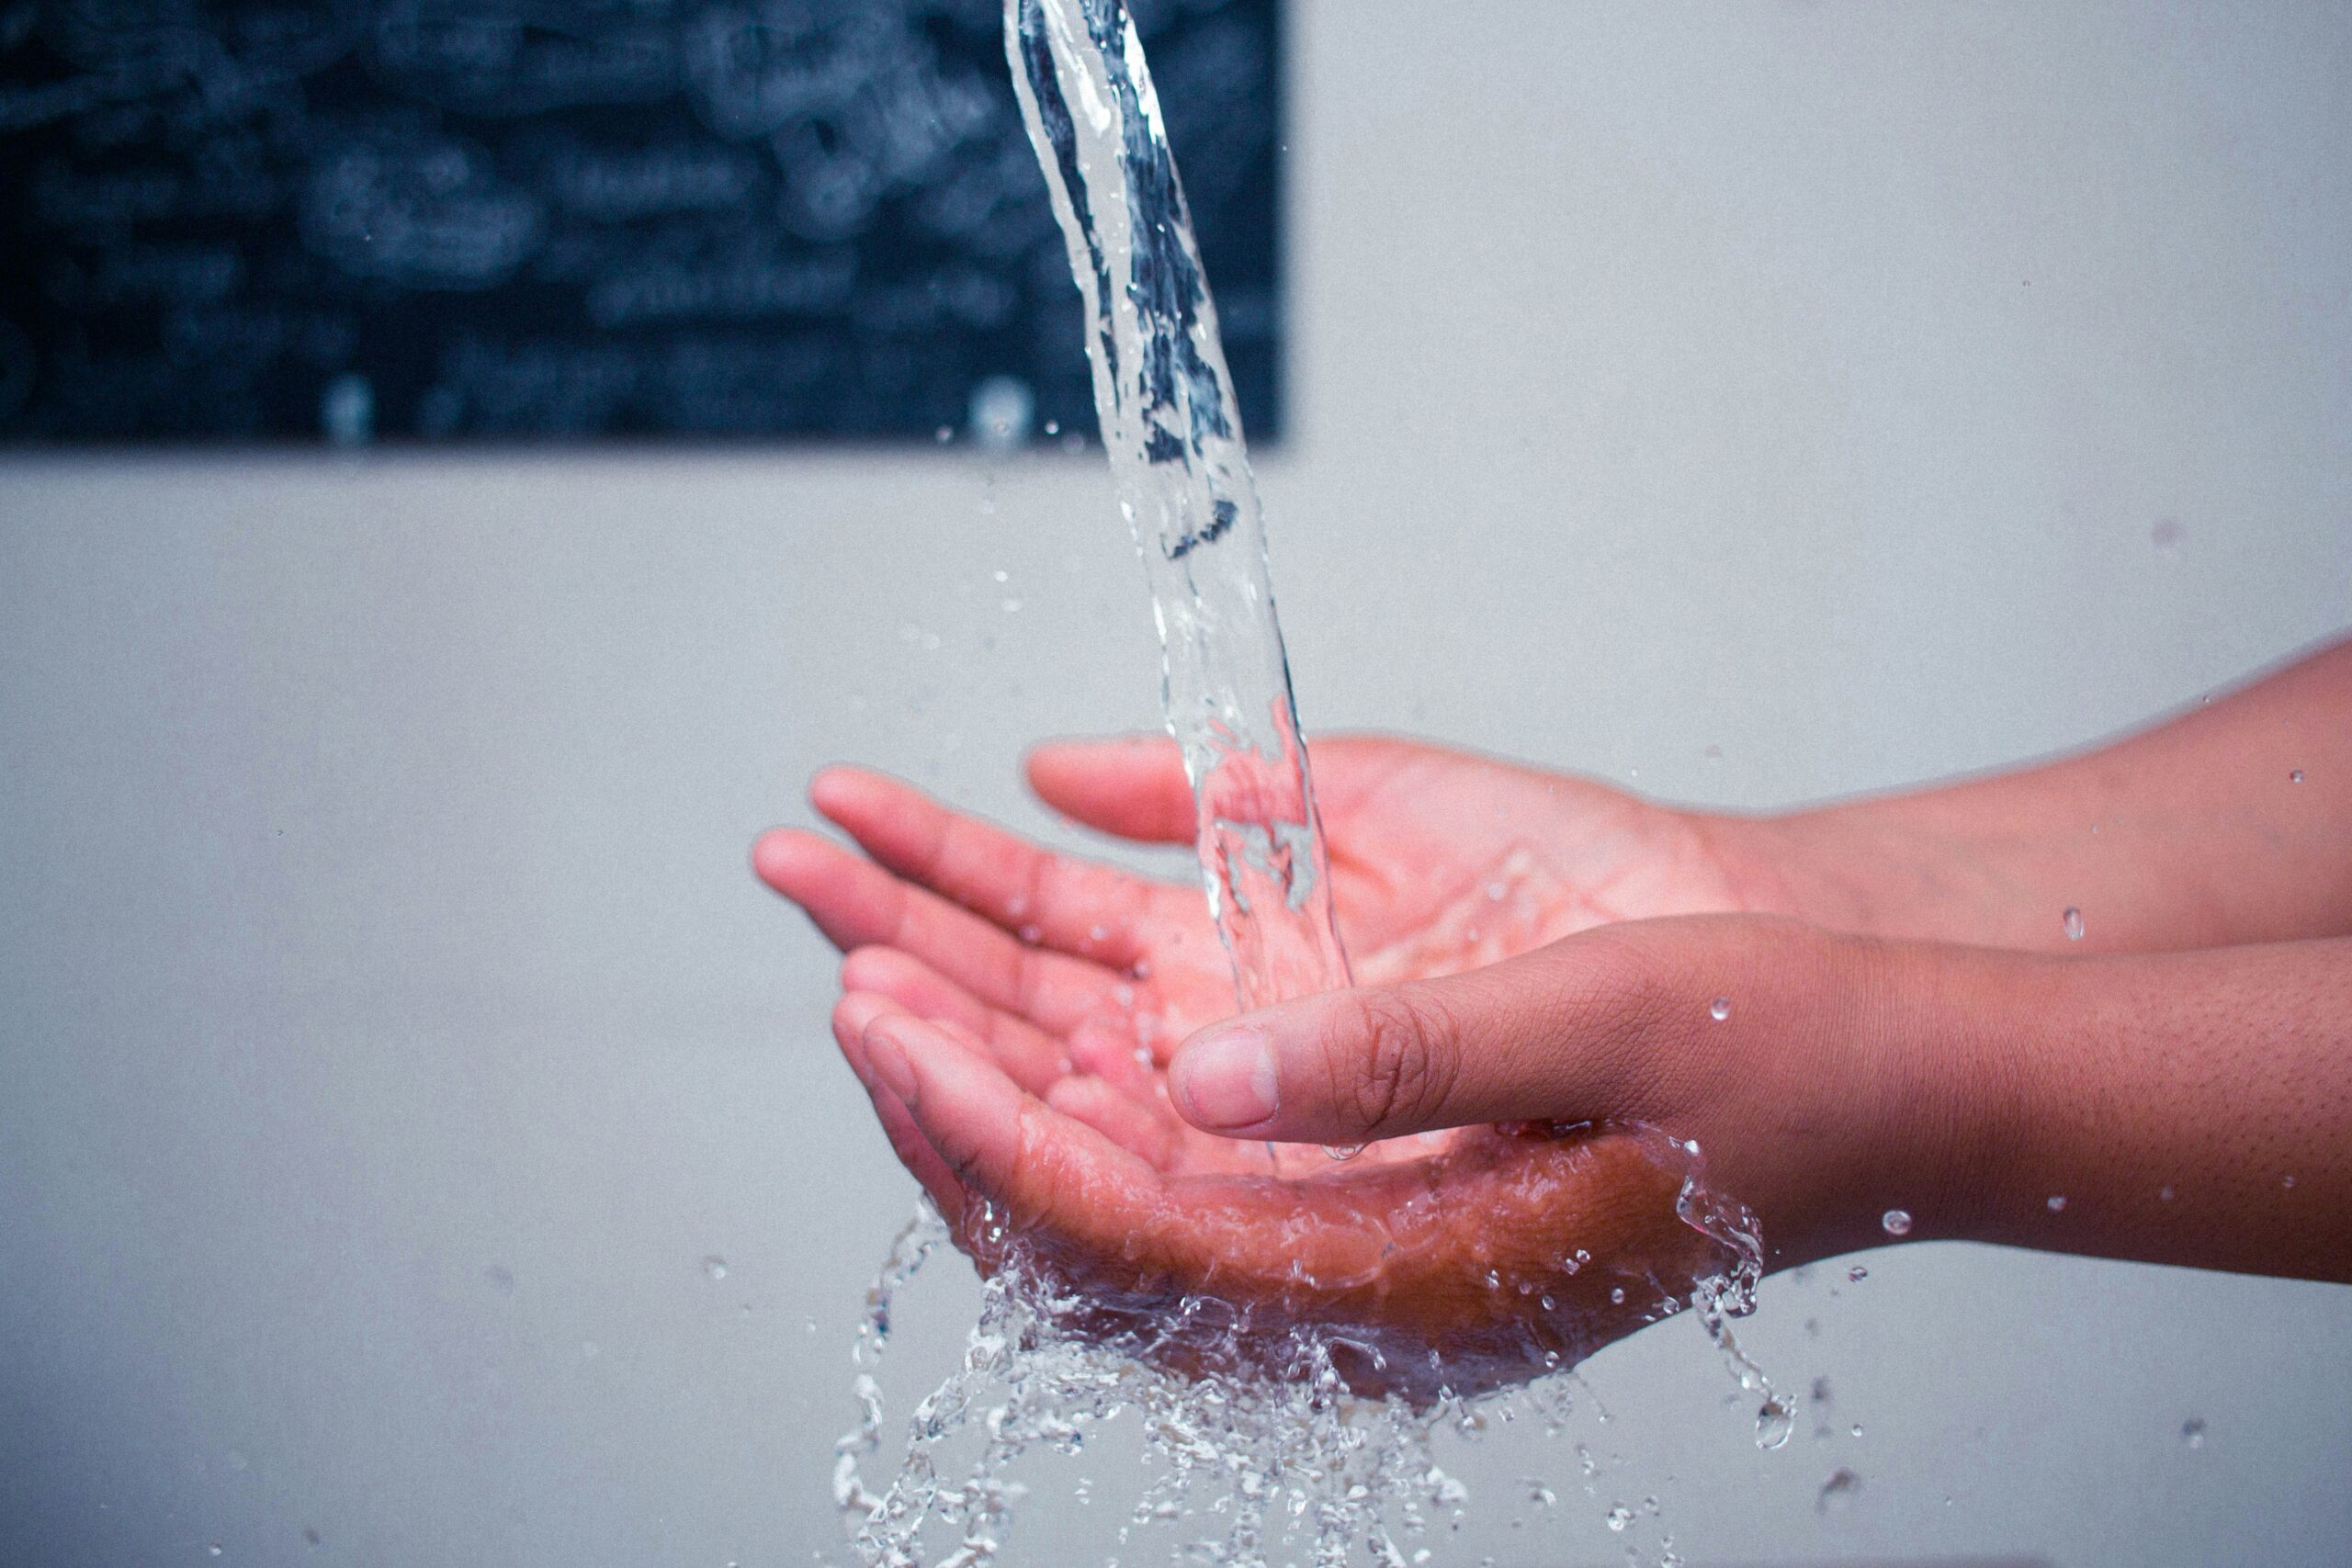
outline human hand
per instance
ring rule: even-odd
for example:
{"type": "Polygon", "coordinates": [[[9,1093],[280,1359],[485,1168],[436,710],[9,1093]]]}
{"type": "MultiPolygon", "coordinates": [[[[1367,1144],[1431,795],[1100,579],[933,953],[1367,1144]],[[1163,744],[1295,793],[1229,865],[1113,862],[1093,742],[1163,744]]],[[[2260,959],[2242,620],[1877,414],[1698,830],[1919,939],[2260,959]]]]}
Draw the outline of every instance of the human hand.
{"type": "MultiPolygon", "coordinates": [[[[1447,1130],[1344,1167],[1201,1132],[1172,1112],[1164,1074],[1173,1042],[1232,1010],[1229,970],[1198,892],[1048,853],[875,774],[836,769],[820,776],[811,796],[873,856],[869,862],[809,833],[772,833],[754,852],[760,874],[849,953],[835,1031],[900,1155],[953,1219],[976,1193],[993,1201],[1098,1299],[1145,1303],[1211,1294],[1275,1323],[1309,1319],[1347,1325],[1397,1368],[1443,1346],[1452,1381],[1530,1375],[1648,1321],[1727,1258],[1673,1215],[1680,1173],[1662,1168],[1629,1133],[1447,1130]]],[[[1736,905],[1741,896],[1697,821],[1580,782],[1394,740],[1332,740],[1317,748],[1337,919],[1365,980],[1411,981],[1460,974],[1605,921],[1736,905]]],[[[1040,795],[1078,819],[1135,840],[1189,841],[1194,809],[1173,748],[1162,742],[1045,747],[1030,764],[1040,795]]]]}

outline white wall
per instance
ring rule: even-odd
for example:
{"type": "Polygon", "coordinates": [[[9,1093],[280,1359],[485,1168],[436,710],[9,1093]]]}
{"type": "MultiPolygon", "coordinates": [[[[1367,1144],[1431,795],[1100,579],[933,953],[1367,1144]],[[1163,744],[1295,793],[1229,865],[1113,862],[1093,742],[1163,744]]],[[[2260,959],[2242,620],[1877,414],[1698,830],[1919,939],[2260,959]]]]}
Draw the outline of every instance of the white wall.
{"type": "MultiPolygon", "coordinates": [[[[1010,768],[1035,733],[1152,723],[1156,671],[1141,582],[1094,459],[617,453],[592,457],[8,460],[0,484],[0,1560],[234,1562],[801,1563],[839,1539],[824,1494],[862,1286],[911,1197],[825,1039],[831,955],[747,876],[742,851],[821,760],[856,755],[1033,828],[1010,768]]],[[[1293,180],[1295,440],[1261,464],[1302,709],[1311,725],[1401,728],[1593,772],[1670,796],[1764,807],[2004,762],[2123,728],[2352,623],[2352,11],[2324,6],[1356,4],[1297,7],[1293,180]]],[[[1693,1325],[1670,1325],[1598,1357],[1589,1375],[1616,1420],[1577,1432],[1608,1467],[1588,1499],[1567,1445],[1513,1429],[1455,1456],[1483,1503],[1439,1562],[1615,1561],[1602,1510],[1653,1492],[1693,1562],[2031,1552],[2065,1564],[2337,1562],[2352,1531],[2352,1292],[1952,1247],[1910,1247],[1770,1286],[1751,1343],[1783,1385],[1830,1380],[1837,1435],[1758,1455],[1693,1325]],[[1818,1513],[1815,1493],[1838,1465],[1865,1478],[1851,1507],[1818,1513]],[[1525,1505],[1530,1474],[1561,1486],[1557,1511],[1525,1505]]],[[[920,1283],[889,1392],[902,1410],[969,1320],[960,1263],[920,1283]]],[[[1072,1561],[1099,1521],[1043,1495],[1013,1560],[1072,1561]]]]}

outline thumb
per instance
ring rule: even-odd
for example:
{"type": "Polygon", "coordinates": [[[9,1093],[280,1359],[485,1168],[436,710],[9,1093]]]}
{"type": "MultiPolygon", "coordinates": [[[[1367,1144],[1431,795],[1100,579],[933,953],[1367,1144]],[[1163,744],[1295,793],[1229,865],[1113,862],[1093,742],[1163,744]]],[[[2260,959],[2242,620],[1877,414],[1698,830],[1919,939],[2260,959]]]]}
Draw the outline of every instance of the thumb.
{"type": "Polygon", "coordinates": [[[1328,993],[1254,1011],[1205,1030],[1182,1044],[1172,1060],[1169,1085],[1178,1111],[1199,1127],[1225,1134],[1305,1142],[1353,1143],[1453,1125],[1514,1120],[1576,1120],[1608,1100],[1612,1058],[1623,1054],[1595,1035],[1593,1023],[1644,1010],[1611,1007],[1574,956],[1549,950],[1450,977],[1328,993]]]}
{"type": "Polygon", "coordinates": [[[1445,977],[1326,993],[1248,1013],[1197,1032],[1174,1054],[1168,1081],[1176,1110],[1192,1123],[1225,1135],[1346,1145],[1473,1122],[1654,1117],[1684,1110],[1695,1072],[1733,1031],[1713,1018],[1712,998],[1761,969],[1758,923],[1743,918],[1697,917],[1597,928],[1491,966],[1445,977]]]}

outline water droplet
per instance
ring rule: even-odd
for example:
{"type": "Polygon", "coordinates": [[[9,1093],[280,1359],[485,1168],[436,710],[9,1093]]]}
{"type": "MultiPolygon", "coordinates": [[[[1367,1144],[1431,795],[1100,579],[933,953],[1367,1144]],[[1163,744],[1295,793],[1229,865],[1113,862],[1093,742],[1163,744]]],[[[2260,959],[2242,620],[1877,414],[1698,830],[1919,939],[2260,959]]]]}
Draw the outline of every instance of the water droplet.
{"type": "Polygon", "coordinates": [[[2296,1178],[2290,1173],[2282,1178],[2282,1183],[2285,1188],[2290,1189],[2294,1188],[2296,1178]]]}
{"type": "Polygon", "coordinates": [[[2201,1449],[2205,1444],[2206,1423],[2202,1417],[2192,1417],[2184,1422],[2180,1429],[2181,1441],[2191,1450],[2201,1449]]]}
{"type": "Polygon", "coordinates": [[[1865,1266],[1857,1265],[1849,1269],[1847,1277],[1849,1282],[1860,1282],[1868,1277],[1869,1270],[1865,1266]]]}
{"type": "Polygon", "coordinates": [[[1100,943],[1106,940],[1109,933],[1106,925],[1098,923],[1089,927],[1088,939],[1090,942],[1100,943]]]}
{"type": "Polygon", "coordinates": [[[1049,419],[1045,423],[1043,427],[1044,434],[1049,437],[1058,435],[1062,430],[1058,421],[1049,419]]]}
{"type": "Polygon", "coordinates": [[[938,445],[947,445],[953,440],[954,431],[952,426],[943,424],[937,428],[934,438],[938,445]]]}
{"type": "Polygon", "coordinates": [[[1816,1500],[1816,1510],[1825,1513],[1846,1506],[1861,1487],[1861,1477],[1850,1469],[1840,1467],[1830,1475],[1820,1489],[1816,1500]]]}
{"type": "Polygon", "coordinates": [[[1758,1448],[1768,1451],[1780,1450],[1788,1442],[1793,1430],[1794,1416],[1790,1406],[1777,1396],[1770,1398],[1759,1407],[1757,1418],[1756,1439],[1758,1448]]]}
{"type": "Polygon", "coordinates": [[[214,1542],[208,1545],[207,1550],[207,1554],[211,1557],[220,1557],[223,1555],[223,1546],[219,1542],[214,1542]]]}
{"type": "Polygon", "coordinates": [[[2291,783],[2298,784],[2304,782],[2304,772],[2300,769],[2290,770],[2290,778],[2291,783]]]}
{"type": "Polygon", "coordinates": [[[2069,906],[2064,912],[2062,921],[2064,933],[2070,941],[2081,941],[2085,933],[2085,923],[2080,908],[2069,906]]]}
{"type": "Polygon", "coordinates": [[[2160,1188],[2158,1195],[2161,1201],[2170,1202],[2176,1200],[2176,1189],[2170,1184],[2166,1184],[2160,1188]]]}
{"type": "Polygon", "coordinates": [[[1343,1162],[1352,1159],[1361,1153],[1364,1145],[1361,1144],[1324,1145],[1324,1152],[1327,1157],[1336,1162],[1343,1162]]]}
{"type": "Polygon", "coordinates": [[[1612,1304],[1623,1304],[1626,1299],[1626,1295],[1623,1287],[1613,1287],[1610,1293],[1610,1299],[1612,1304]]]}
{"type": "Polygon", "coordinates": [[[1031,946],[1038,945],[1042,938],[1042,927],[1034,923],[1024,923],[1018,928],[1017,934],[1021,942],[1031,946]]]}
{"type": "Polygon", "coordinates": [[[1623,1532],[1634,1519],[1633,1512],[1622,1503],[1612,1504],[1605,1517],[1608,1528],[1614,1532],[1623,1532]]]}
{"type": "Polygon", "coordinates": [[[1726,1021],[1730,1015],[1731,1004],[1728,998],[1718,996],[1710,1005],[1709,1011],[1711,1018],[1717,1021],[1726,1021]]]}
{"type": "Polygon", "coordinates": [[[1899,1237],[1905,1235],[1912,1230],[1913,1220],[1907,1211],[1898,1208],[1886,1211],[1882,1219],[1882,1227],[1887,1235],[1899,1237]]]}
{"type": "Polygon", "coordinates": [[[1857,1423],[1850,1427],[1850,1436],[1857,1438],[1862,1438],[1864,1429],[1862,1424],[1857,1423]]]}
{"type": "Polygon", "coordinates": [[[2047,1201],[2047,1207],[2052,1213],[2063,1213],[2067,1204],[2067,1199],[2063,1195],[2052,1195],[2047,1201]]]}
{"type": "Polygon", "coordinates": [[[1488,883],[1484,890],[1489,901],[1499,903],[1507,897],[1509,889],[1506,884],[1500,881],[1488,883]]]}
{"type": "Polygon", "coordinates": [[[1007,614],[1019,613],[1023,607],[1023,600],[1017,597],[1007,597],[1001,601],[1001,606],[1002,611],[1007,614]]]}
{"type": "Polygon", "coordinates": [[[1035,416],[1035,397],[1027,384],[1017,378],[999,375],[989,378],[976,386],[969,400],[968,421],[973,434],[984,447],[1000,452],[1016,447],[1027,439],[1035,416]]]}

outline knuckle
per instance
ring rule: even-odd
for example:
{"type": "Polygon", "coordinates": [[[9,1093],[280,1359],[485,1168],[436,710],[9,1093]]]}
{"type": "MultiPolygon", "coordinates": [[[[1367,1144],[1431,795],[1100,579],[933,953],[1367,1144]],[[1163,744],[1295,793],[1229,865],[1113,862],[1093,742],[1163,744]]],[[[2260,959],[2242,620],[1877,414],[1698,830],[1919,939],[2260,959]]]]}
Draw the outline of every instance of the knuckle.
{"type": "Polygon", "coordinates": [[[1452,1090],[1456,1068],[1452,1021],[1437,1003],[1400,989],[1363,992],[1343,1018],[1341,1048],[1332,1055],[1342,1065],[1333,1103],[1353,1126],[1370,1134],[1421,1127],[1442,1106],[1452,1090]]]}

